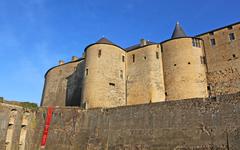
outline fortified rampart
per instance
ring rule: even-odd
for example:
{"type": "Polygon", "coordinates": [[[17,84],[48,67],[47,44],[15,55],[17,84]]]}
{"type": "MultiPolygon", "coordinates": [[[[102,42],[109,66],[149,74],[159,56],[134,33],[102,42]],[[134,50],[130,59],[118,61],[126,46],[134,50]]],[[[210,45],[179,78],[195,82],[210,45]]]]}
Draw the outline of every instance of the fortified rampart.
{"type": "Polygon", "coordinates": [[[122,48],[105,38],[101,39],[95,43],[90,45],[85,48],[85,57],[78,60],[76,58],[72,61],[64,64],[62,61],[60,65],[50,69],[45,76],[45,84],[42,99],[42,106],[80,106],[84,108],[92,108],[103,107],[107,108],[128,105],[144,104],[156,102],[194,98],[205,98],[213,96],[235,93],[240,91],[240,22],[193,37],[188,37],[178,23],[177,23],[173,33],[171,39],[158,43],[151,42],[143,39],[139,44],[126,48],[122,48]]]}
{"type": "MultiPolygon", "coordinates": [[[[86,110],[74,107],[55,108],[52,114],[52,120],[50,124],[45,150],[50,150],[92,150],[97,149],[114,150],[118,149],[145,150],[178,150],[189,149],[210,150],[214,149],[229,150],[238,150],[240,146],[240,93],[235,94],[219,96],[213,98],[201,99],[194,99],[174,101],[169,101],[162,103],[156,103],[132,106],[127,106],[108,109],[92,109],[86,110]]],[[[18,150],[36,150],[40,148],[47,111],[47,107],[42,107],[37,110],[24,110],[23,108],[10,105],[0,104],[0,150],[18,150]]]]}

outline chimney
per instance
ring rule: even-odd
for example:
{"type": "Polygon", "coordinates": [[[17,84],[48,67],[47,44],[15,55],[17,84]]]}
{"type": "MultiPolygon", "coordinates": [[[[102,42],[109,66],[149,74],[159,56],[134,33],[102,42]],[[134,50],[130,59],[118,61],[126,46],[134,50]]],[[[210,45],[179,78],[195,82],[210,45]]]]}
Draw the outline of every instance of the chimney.
{"type": "Polygon", "coordinates": [[[74,61],[78,60],[78,57],[76,56],[72,56],[72,61],[74,61]]]}
{"type": "Polygon", "coordinates": [[[141,39],[140,42],[140,46],[144,46],[147,45],[147,41],[145,39],[141,39]]]}
{"type": "Polygon", "coordinates": [[[63,60],[59,60],[59,65],[65,64],[64,63],[64,61],[63,60]]]}

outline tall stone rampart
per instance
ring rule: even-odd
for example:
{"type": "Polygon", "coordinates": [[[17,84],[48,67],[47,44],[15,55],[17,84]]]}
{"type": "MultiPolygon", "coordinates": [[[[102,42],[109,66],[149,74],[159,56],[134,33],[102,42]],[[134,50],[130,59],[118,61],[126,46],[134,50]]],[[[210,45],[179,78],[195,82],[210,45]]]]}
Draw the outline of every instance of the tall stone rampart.
{"type": "MultiPolygon", "coordinates": [[[[61,150],[88,150],[101,149],[110,150],[114,149],[149,150],[181,150],[185,149],[210,150],[214,149],[229,150],[238,150],[240,146],[240,93],[235,94],[219,96],[215,98],[203,99],[195,99],[172,101],[132,106],[127,106],[108,109],[91,109],[87,110],[71,107],[59,107],[54,109],[46,145],[45,149],[50,150],[56,149],[61,150]]],[[[25,143],[25,150],[39,149],[45,122],[47,110],[47,107],[42,107],[35,111],[30,111],[27,128],[25,143]]],[[[12,108],[0,104],[1,128],[0,145],[1,149],[5,149],[6,145],[6,138],[10,116],[12,108]]],[[[14,138],[8,142],[13,144],[12,147],[13,150],[17,149],[22,144],[19,144],[21,132],[22,122],[20,118],[24,113],[23,109],[19,108],[17,115],[17,119],[13,133],[14,138]]]]}

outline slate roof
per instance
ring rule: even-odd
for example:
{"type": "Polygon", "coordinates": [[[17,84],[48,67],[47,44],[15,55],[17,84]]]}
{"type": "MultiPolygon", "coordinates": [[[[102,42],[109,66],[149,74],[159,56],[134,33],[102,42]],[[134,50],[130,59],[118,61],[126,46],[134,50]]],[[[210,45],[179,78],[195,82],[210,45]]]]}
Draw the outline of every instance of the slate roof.
{"type": "Polygon", "coordinates": [[[100,39],[95,43],[104,44],[111,44],[115,45],[115,44],[111,42],[111,41],[104,37],[100,39]]]}
{"type": "Polygon", "coordinates": [[[184,31],[182,27],[180,26],[179,22],[177,22],[174,30],[171,38],[173,39],[174,38],[187,37],[187,36],[184,31]]]}
{"type": "MultiPolygon", "coordinates": [[[[126,50],[127,52],[141,47],[144,47],[140,45],[142,44],[138,44],[125,48],[125,52],[126,50]]],[[[146,45],[157,44],[157,43],[149,41],[146,41],[146,45]]]]}

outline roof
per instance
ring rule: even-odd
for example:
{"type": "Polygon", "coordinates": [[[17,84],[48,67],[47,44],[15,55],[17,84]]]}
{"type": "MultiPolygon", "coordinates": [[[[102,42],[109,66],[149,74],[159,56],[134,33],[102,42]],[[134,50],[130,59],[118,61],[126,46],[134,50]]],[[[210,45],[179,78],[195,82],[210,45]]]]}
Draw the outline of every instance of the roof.
{"type": "Polygon", "coordinates": [[[230,26],[234,26],[235,25],[240,24],[240,22],[235,22],[235,23],[228,25],[218,28],[214,29],[215,30],[211,30],[207,32],[206,32],[196,35],[196,37],[202,36],[202,35],[206,34],[220,30],[221,30],[230,26]]]}
{"type": "Polygon", "coordinates": [[[142,46],[140,45],[142,44],[138,44],[125,48],[126,53],[127,52],[135,49],[142,47],[154,44],[158,44],[157,43],[149,41],[146,41],[146,45],[142,46]]]}
{"type": "Polygon", "coordinates": [[[180,26],[179,22],[177,22],[174,30],[171,38],[174,39],[172,38],[186,37],[187,37],[187,36],[184,31],[182,27],[180,26]]]}
{"type": "Polygon", "coordinates": [[[114,44],[109,40],[106,38],[104,37],[100,39],[95,43],[102,44],[111,44],[116,45],[114,44]]]}

